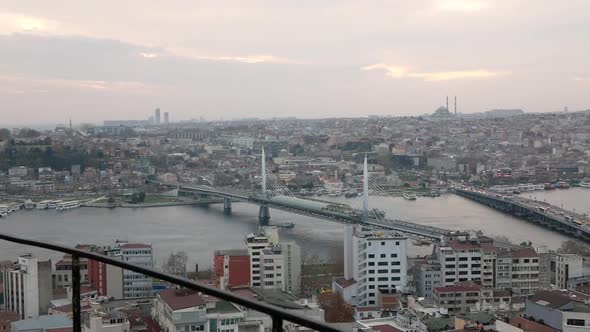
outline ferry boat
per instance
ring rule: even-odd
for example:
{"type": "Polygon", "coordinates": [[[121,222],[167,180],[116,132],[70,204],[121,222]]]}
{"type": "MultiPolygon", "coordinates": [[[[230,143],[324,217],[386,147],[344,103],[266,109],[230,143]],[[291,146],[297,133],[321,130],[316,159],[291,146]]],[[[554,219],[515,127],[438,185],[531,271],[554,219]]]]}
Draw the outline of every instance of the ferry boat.
{"type": "Polygon", "coordinates": [[[80,202],[78,201],[65,201],[67,202],[62,202],[57,205],[56,208],[57,211],[60,211],[72,209],[80,207],[80,202]]]}
{"type": "Polygon", "coordinates": [[[341,195],[341,192],[337,191],[333,192],[331,192],[327,195],[330,197],[337,197],[341,195]]]}
{"type": "Polygon", "coordinates": [[[62,203],[64,201],[60,200],[53,200],[51,201],[47,204],[47,208],[50,209],[56,209],[58,205],[62,203]]]}
{"type": "Polygon", "coordinates": [[[416,200],[416,195],[412,193],[406,193],[408,192],[404,193],[402,194],[404,195],[402,195],[404,199],[409,200],[416,200]]]}
{"type": "Polygon", "coordinates": [[[0,205],[0,218],[4,218],[4,217],[8,216],[9,212],[9,206],[7,205],[0,205]]]}
{"type": "Polygon", "coordinates": [[[586,188],[590,188],[590,182],[580,182],[579,185],[581,187],[586,188]]]}
{"type": "Polygon", "coordinates": [[[36,208],[39,209],[46,209],[48,208],[48,204],[52,201],[50,200],[43,200],[45,201],[41,201],[36,204],[36,208]]]}

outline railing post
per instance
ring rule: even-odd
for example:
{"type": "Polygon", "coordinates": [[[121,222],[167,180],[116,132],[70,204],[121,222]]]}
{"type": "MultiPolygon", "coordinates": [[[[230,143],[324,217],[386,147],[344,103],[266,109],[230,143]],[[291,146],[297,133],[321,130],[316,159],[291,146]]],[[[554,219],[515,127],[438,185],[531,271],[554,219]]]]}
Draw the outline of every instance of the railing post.
{"type": "Polygon", "coordinates": [[[272,321],[273,325],[272,328],[272,332],[282,332],[283,330],[283,321],[282,317],[275,315],[276,316],[272,316],[272,321]]]}
{"type": "Polygon", "coordinates": [[[72,301],[73,323],[73,332],[82,332],[81,312],[80,297],[81,278],[80,275],[80,261],[79,256],[73,254],[72,259],[72,301]]]}

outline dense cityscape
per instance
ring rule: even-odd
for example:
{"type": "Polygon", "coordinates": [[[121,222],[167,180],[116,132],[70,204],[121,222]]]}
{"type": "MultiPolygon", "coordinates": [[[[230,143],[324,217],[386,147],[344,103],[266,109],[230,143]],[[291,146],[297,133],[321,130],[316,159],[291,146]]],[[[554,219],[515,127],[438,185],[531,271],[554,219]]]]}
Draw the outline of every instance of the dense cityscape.
{"type": "MultiPolygon", "coordinates": [[[[206,253],[174,249],[157,253],[158,243],[139,238],[140,230],[102,235],[67,239],[78,249],[164,272],[271,305],[347,331],[590,331],[590,209],[590,111],[531,113],[512,108],[465,114],[457,112],[456,97],[438,108],[419,116],[373,116],[353,118],[300,119],[295,117],[222,121],[192,120],[174,121],[174,112],[157,109],[143,120],[104,120],[102,124],[79,123],[69,119],[49,130],[22,127],[0,129],[0,229],[28,218],[68,220],[76,213],[100,214],[174,211],[225,215],[227,222],[241,223],[245,218],[255,230],[237,234],[238,242],[209,239],[206,253]],[[493,234],[478,228],[436,224],[408,219],[398,204],[414,204],[411,209],[426,209],[422,202],[444,202],[449,199],[474,206],[482,214],[514,219],[560,240],[549,245],[544,238],[512,236],[509,223],[493,234]],[[313,224],[338,230],[336,254],[306,243],[313,235],[292,232],[313,224]],[[571,208],[565,194],[571,193],[583,203],[571,208]],[[244,214],[248,206],[255,206],[257,214],[244,214]]],[[[271,331],[275,319],[257,310],[90,258],[30,252],[23,245],[13,257],[14,248],[0,247],[0,316],[4,331],[72,331],[76,304],[80,305],[84,332],[271,331]]],[[[282,327],[289,332],[308,329],[285,320],[282,327]]],[[[174,232],[186,232],[171,215],[167,221],[174,232]]],[[[460,219],[462,211],[449,211],[450,218],[460,219]]]]}

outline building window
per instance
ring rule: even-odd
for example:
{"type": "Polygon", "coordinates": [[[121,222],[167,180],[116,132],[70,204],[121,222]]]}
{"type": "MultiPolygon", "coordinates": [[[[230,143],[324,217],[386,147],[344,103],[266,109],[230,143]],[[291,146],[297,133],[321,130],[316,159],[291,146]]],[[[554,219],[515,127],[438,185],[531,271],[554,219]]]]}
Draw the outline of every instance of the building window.
{"type": "Polygon", "coordinates": [[[397,254],[391,254],[391,258],[397,258],[398,257],[397,254]]]}
{"type": "Polygon", "coordinates": [[[369,254],[368,256],[369,258],[373,258],[376,256],[373,254],[369,254]]]}
{"type": "Polygon", "coordinates": [[[378,266],[386,266],[389,264],[386,262],[378,262],[378,266]]]}
{"type": "Polygon", "coordinates": [[[383,240],[381,243],[382,246],[385,246],[385,242],[383,240]]]}
{"type": "Polygon", "coordinates": [[[585,320],[581,319],[567,319],[567,323],[565,324],[572,326],[585,326],[585,320]]]}

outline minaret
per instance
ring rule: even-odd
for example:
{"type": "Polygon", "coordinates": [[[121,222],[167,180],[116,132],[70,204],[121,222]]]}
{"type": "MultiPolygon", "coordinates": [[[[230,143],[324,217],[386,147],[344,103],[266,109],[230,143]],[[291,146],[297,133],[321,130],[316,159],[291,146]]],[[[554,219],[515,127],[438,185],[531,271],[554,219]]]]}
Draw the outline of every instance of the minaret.
{"type": "Polygon", "coordinates": [[[365,153],[363,172],[363,206],[362,217],[363,221],[368,221],[369,213],[368,214],[369,210],[368,203],[369,205],[368,181],[369,179],[367,161],[367,156],[365,153]]]}
{"type": "Polygon", "coordinates": [[[456,116],[457,114],[457,98],[455,95],[454,100],[454,112],[456,116]]]}
{"type": "Polygon", "coordinates": [[[446,108],[448,112],[449,110],[448,96],[446,98],[446,108]]]}
{"type": "Polygon", "coordinates": [[[262,163],[261,161],[262,167],[262,183],[261,181],[262,193],[262,194],[265,199],[267,195],[266,188],[266,167],[265,154],[264,147],[262,147],[262,163]]]}
{"type": "Polygon", "coordinates": [[[71,131],[72,128],[72,121],[70,116],[69,123],[69,127],[71,131]]]}

